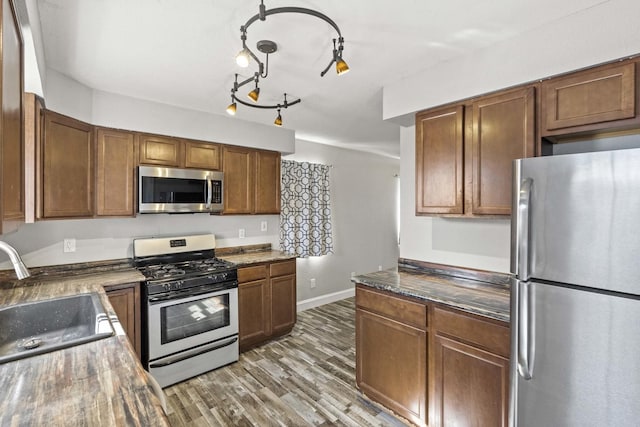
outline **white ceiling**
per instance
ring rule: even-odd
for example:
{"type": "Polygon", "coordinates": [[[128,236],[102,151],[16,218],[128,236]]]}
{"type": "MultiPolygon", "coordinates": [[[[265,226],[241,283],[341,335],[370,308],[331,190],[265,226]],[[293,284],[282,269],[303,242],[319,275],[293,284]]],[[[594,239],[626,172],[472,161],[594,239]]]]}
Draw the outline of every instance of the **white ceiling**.
{"type": "MultiPolygon", "coordinates": [[[[323,12],[337,23],[345,39],[344,57],[352,71],[339,77],[332,70],[322,79],[319,74],[331,60],[333,28],[317,18],[299,14],[272,15],[249,26],[247,44],[256,52],[255,43],[264,38],[278,43],[278,51],[270,56],[269,76],[261,82],[261,103],[277,103],[284,91],[292,98],[302,98],[302,103],[283,111],[284,127],[296,130],[296,138],[399,156],[399,125],[382,120],[382,92],[384,86],[443,62],[492,45],[520,33],[529,32],[534,36],[536,27],[606,1],[598,0],[495,0],[488,2],[473,0],[451,0],[438,2],[423,0],[265,0],[266,9],[288,6],[304,7],[323,12]]],[[[241,46],[239,27],[258,12],[259,0],[38,0],[46,65],[92,88],[216,114],[223,114],[229,102],[234,73],[249,77],[256,68],[240,69],[234,59],[241,46]]],[[[238,105],[237,119],[272,124],[276,111],[253,109],[238,105]]],[[[241,97],[253,87],[250,83],[238,91],[241,97]]],[[[424,85],[435,85],[439,82],[424,81],[424,85]]],[[[469,78],[474,78],[474,70],[469,70],[469,78]]]]}

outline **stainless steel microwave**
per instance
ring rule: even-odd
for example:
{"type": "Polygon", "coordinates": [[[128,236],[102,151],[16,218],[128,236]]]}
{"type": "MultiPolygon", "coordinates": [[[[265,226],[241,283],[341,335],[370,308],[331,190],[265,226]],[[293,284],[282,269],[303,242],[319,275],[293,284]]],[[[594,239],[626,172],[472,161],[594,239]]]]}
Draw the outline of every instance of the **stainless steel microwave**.
{"type": "Polygon", "coordinates": [[[219,171],[198,170],[147,166],[139,166],[138,170],[139,186],[139,192],[138,213],[216,213],[223,211],[223,173],[219,171]]]}

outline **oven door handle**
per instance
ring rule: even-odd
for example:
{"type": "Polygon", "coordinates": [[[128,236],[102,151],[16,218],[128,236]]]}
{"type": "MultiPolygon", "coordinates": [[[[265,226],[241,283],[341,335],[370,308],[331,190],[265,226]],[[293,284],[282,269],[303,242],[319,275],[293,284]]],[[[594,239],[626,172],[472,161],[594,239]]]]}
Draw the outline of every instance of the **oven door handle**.
{"type": "Polygon", "coordinates": [[[214,285],[204,285],[200,287],[177,291],[170,291],[168,292],[150,296],[147,299],[148,303],[152,305],[163,302],[186,298],[194,296],[205,295],[210,293],[214,296],[222,294],[226,291],[237,289],[238,285],[237,279],[232,281],[225,282],[214,285]]]}
{"type": "Polygon", "coordinates": [[[156,368],[165,367],[182,361],[190,358],[228,346],[233,344],[238,341],[238,336],[231,337],[232,338],[193,349],[182,353],[178,355],[170,356],[151,363],[149,364],[149,368],[156,368]]]}

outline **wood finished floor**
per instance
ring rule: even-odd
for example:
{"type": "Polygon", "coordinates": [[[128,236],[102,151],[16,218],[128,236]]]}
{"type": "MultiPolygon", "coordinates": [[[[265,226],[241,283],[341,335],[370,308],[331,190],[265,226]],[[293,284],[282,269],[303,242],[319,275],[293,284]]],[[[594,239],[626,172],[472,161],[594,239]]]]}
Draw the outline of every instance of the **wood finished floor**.
{"type": "Polygon", "coordinates": [[[377,407],[360,394],[355,387],[355,314],[354,299],[350,298],[299,313],[297,325],[289,335],[242,354],[238,362],[165,389],[168,406],[168,416],[172,426],[401,426],[407,426],[404,422],[377,407]]]}

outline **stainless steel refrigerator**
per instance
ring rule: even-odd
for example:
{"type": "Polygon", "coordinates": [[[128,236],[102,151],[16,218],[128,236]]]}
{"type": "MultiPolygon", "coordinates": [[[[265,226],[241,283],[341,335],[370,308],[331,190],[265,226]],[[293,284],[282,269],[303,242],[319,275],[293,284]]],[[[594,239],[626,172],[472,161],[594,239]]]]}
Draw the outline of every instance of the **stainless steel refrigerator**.
{"type": "Polygon", "coordinates": [[[511,356],[510,427],[531,427],[640,426],[640,148],[615,151],[562,155],[518,160],[514,162],[511,268],[516,278],[512,281],[511,309],[512,345],[511,356]]]}

